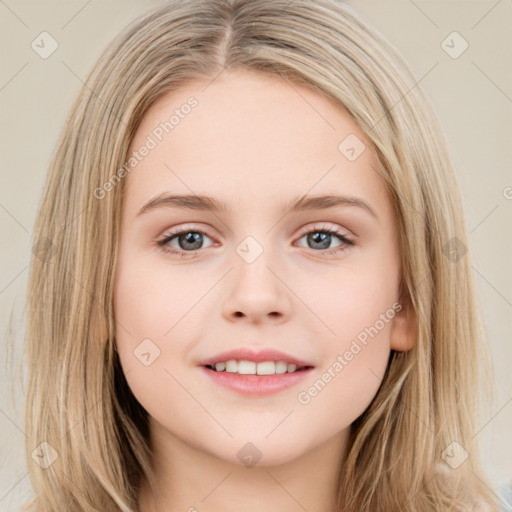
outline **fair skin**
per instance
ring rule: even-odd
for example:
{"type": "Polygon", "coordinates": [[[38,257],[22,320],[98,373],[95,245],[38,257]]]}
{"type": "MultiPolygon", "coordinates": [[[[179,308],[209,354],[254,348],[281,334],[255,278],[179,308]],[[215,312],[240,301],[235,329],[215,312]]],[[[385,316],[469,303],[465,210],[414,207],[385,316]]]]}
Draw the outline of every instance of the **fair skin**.
{"type": "Polygon", "coordinates": [[[155,498],[144,485],[140,497],[140,512],[213,511],[323,512],[333,510],[337,483],[351,423],[367,408],[382,381],[391,349],[406,350],[412,348],[413,318],[398,293],[401,271],[394,207],[377,168],[377,158],[359,127],[339,106],[316,92],[275,77],[244,71],[224,71],[215,81],[193,82],[159,99],[144,116],[133,139],[129,153],[142,146],[152,131],[193,95],[199,103],[127,176],[114,289],[115,320],[124,327],[116,331],[116,343],[123,370],[133,394],[149,414],[152,463],[160,490],[155,498]],[[211,383],[197,363],[203,359],[240,346],[276,348],[313,363],[314,369],[305,382],[269,395],[247,396],[211,383]],[[351,346],[356,337],[399,302],[404,305],[344,366],[307,404],[299,401],[297,396],[315,384],[351,346]],[[233,207],[230,212],[159,206],[137,215],[148,201],[162,193],[208,195],[233,207]],[[369,205],[376,217],[360,206],[346,205],[289,212],[289,202],[305,194],[355,196],[369,205]],[[337,147],[351,133],[365,143],[367,149],[351,162],[337,147]],[[133,353],[145,338],[160,349],[160,355],[146,367],[133,353]],[[167,246],[185,255],[164,252],[157,242],[180,230],[204,230],[195,243],[177,235],[167,246]],[[235,249],[250,235],[264,251],[250,264],[235,249]],[[256,465],[248,468],[236,454],[249,442],[262,454],[256,465]],[[348,246],[335,235],[324,235],[326,244],[318,243],[325,228],[334,229],[354,243],[348,246]]]}

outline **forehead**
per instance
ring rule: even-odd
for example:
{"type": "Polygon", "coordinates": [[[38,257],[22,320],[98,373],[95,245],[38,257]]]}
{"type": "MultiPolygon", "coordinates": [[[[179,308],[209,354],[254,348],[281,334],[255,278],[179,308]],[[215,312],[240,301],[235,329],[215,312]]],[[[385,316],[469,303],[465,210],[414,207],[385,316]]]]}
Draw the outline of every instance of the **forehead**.
{"type": "Polygon", "coordinates": [[[138,208],[152,195],[163,192],[208,194],[240,207],[249,202],[253,204],[267,204],[275,197],[285,199],[308,193],[348,193],[363,196],[373,203],[386,201],[384,181],[378,172],[377,158],[364,134],[348,113],[331,99],[317,92],[279,77],[245,71],[225,71],[214,80],[195,81],[160,98],[145,114],[132,141],[129,153],[139,150],[150,138],[155,145],[128,175],[127,202],[138,208]],[[194,107],[190,108],[190,98],[194,99],[194,107]]]}

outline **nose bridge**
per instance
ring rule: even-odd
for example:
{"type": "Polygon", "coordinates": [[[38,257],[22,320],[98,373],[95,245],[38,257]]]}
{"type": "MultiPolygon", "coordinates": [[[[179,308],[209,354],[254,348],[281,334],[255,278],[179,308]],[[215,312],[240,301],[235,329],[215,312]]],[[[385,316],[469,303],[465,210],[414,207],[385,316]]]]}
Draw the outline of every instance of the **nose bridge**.
{"type": "Polygon", "coordinates": [[[257,290],[264,291],[275,289],[273,294],[278,293],[276,278],[270,269],[278,265],[276,257],[278,251],[270,245],[271,236],[265,236],[263,240],[261,235],[258,236],[248,235],[239,243],[235,250],[238,256],[237,269],[237,281],[246,288],[249,284],[251,289],[245,290],[248,294],[257,290]]]}
{"type": "Polygon", "coordinates": [[[256,319],[268,315],[285,314],[288,310],[288,302],[286,288],[276,276],[276,270],[279,266],[276,248],[269,247],[271,236],[267,236],[260,242],[254,235],[248,235],[236,246],[237,259],[230,289],[224,305],[224,313],[229,316],[242,314],[256,319]]]}

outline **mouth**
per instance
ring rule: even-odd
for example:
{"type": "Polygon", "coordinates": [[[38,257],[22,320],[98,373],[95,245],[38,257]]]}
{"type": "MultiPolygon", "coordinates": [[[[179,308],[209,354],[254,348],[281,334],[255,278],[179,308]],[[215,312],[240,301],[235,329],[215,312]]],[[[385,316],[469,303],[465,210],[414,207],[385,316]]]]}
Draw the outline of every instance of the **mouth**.
{"type": "Polygon", "coordinates": [[[303,366],[298,366],[292,363],[281,362],[263,362],[257,363],[253,361],[241,360],[230,360],[213,364],[200,365],[200,367],[210,382],[232,392],[239,394],[253,397],[272,394],[297,385],[313,373],[314,367],[309,365],[303,366]]]}
{"type": "Polygon", "coordinates": [[[223,361],[212,364],[203,365],[204,368],[217,373],[231,373],[241,375],[268,376],[295,373],[309,370],[314,367],[309,365],[299,366],[293,363],[289,363],[285,361],[268,361],[258,362],[246,360],[233,360],[223,361]]]}
{"type": "Polygon", "coordinates": [[[199,366],[209,381],[231,391],[244,395],[263,395],[277,392],[297,384],[312,374],[315,367],[311,362],[299,358],[291,354],[269,347],[261,347],[249,346],[236,348],[216,355],[199,362],[199,366]]]}
{"type": "Polygon", "coordinates": [[[262,375],[290,373],[310,367],[314,367],[311,361],[303,360],[294,355],[269,347],[263,348],[249,347],[241,347],[220,353],[198,362],[198,364],[218,372],[238,373],[246,375],[262,375]]]}

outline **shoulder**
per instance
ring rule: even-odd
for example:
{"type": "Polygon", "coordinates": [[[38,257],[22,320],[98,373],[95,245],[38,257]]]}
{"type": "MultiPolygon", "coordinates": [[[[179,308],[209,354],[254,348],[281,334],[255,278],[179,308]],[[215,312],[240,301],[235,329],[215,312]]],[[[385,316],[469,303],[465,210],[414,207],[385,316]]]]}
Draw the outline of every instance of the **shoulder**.
{"type": "Polygon", "coordinates": [[[501,502],[501,507],[499,512],[512,512],[512,480],[508,480],[498,484],[498,496],[501,502]]]}

